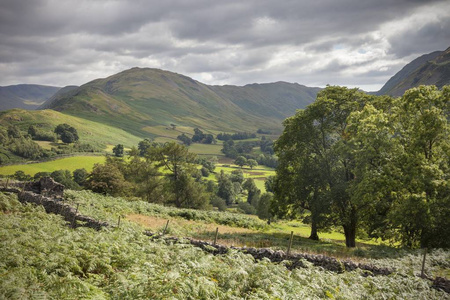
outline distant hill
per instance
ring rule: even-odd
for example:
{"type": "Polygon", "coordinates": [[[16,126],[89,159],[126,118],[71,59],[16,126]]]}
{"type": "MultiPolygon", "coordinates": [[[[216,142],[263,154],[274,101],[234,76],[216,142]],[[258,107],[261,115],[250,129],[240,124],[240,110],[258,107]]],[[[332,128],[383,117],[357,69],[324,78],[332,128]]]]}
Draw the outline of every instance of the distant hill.
{"type": "Polygon", "coordinates": [[[282,82],[263,84],[253,84],[242,87],[234,86],[209,86],[182,75],[157,69],[143,68],[133,68],[103,79],[97,79],[61,95],[56,96],[42,107],[52,109],[72,115],[107,124],[121,128],[133,134],[141,136],[150,133],[149,127],[174,124],[219,131],[255,131],[259,128],[282,131],[282,122],[285,118],[294,114],[296,109],[303,108],[308,104],[314,101],[317,93],[320,89],[282,82]]]}
{"type": "Polygon", "coordinates": [[[45,109],[50,106],[53,102],[57,102],[60,98],[64,97],[71,96],[73,93],[78,87],[79,86],[71,85],[70,86],[66,86],[60,89],[55,93],[48,99],[37,108],[38,109],[45,109]]]}
{"type": "Polygon", "coordinates": [[[435,85],[439,88],[450,83],[450,47],[444,51],[436,51],[419,57],[408,64],[401,70],[391,78],[388,81],[376,94],[381,95],[401,96],[408,89],[421,85],[435,85]]]}
{"type": "Polygon", "coordinates": [[[20,85],[15,85],[0,87],[0,111],[2,111],[15,108],[19,108],[31,110],[36,109],[62,88],[58,87],[30,84],[18,84],[20,85]]]}

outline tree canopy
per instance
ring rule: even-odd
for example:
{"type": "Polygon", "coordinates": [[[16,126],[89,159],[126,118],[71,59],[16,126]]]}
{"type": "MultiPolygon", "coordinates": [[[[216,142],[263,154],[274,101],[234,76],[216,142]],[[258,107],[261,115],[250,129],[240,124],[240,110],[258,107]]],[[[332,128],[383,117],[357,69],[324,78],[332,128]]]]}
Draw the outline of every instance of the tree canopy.
{"type": "Polygon", "coordinates": [[[306,209],[311,212],[312,231],[311,238],[317,238],[317,231],[333,224],[343,226],[347,247],[354,247],[357,231],[366,231],[370,236],[394,240],[411,247],[449,245],[442,237],[448,233],[449,223],[443,216],[449,213],[450,201],[449,194],[449,117],[450,87],[444,87],[441,92],[434,87],[423,86],[409,90],[400,98],[395,99],[385,96],[371,96],[354,89],[330,86],[319,93],[315,102],[284,122],[285,130],[274,146],[280,160],[273,186],[275,196],[272,205],[273,211],[279,215],[297,214],[306,209]]]}

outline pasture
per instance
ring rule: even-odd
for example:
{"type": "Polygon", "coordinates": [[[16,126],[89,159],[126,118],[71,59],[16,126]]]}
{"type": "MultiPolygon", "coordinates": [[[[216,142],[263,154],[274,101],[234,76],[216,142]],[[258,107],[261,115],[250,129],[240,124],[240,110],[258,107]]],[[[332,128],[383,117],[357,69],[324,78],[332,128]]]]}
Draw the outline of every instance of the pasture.
{"type": "Polygon", "coordinates": [[[105,156],[81,156],[75,156],[63,158],[58,159],[45,162],[22,164],[13,165],[5,166],[0,167],[0,175],[13,175],[16,171],[21,170],[26,174],[33,176],[35,174],[39,172],[52,172],[56,170],[66,169],[72,172],[77,169],[84,168],[89,172],[93,169],[94,164],[99,163],[103,163],[105,159],[105,156]]]}

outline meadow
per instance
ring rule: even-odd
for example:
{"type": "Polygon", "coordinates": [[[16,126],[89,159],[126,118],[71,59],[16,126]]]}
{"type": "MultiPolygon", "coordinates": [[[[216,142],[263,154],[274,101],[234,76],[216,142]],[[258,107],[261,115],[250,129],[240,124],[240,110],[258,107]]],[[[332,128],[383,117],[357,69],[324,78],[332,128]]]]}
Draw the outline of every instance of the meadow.
{"type": "MultiPolygon", "coordinates": [[[[431,288],[431,282],[415,276],[421,265],[421,256],[416,253],[399,251],[396,258],[373,259],[367,260],[379,266],[388,266],[397,270],[389,276],[364,276],[360,270],[338,274],[315,267],[305,261],[305,268],[288,270],[283,263],[273,263],[266,259],[257,261],[251,256],[235,251],[215,256],[182,241],[174,243],[159,239],[153,240],[141,233],[147,228],[132,218],[122,220],[120,228],[110,227],[98,231],[81,227],[72,230],[59,216],[45,213],[42,207],[20,204],[14,195],[0,194],[0,275],[0,298],[11,299],[322,299],[449,299],[448,294],[431,288]]],[[[123,215],[152,215],[184,222],[186,210],[178,211],[173,208],[162,207],[140,201],[129,202],[123,199],[100,196],[87,192],[67,192],[67,201],[79,202],[81,213],[116,224],[116,219],[123,215]]],[[[434,276],[444,268],[448,269],[449,252],[436,250],[430,254],[426,264],[427,275],[434,276]]],[[[211,211],[209,220],[195,220],[213,227],[220,222],[211,211]]],[[[243,229],[236,224],[225,228],[235,228],[243,234],[255,227],[243,229]]],[[[239,215],[244,223],[253,224],[247,216],[239,215]]],[[[202,218],[207,215],[191,215],[195,218],[202,218]]]]}
{"type": "Polygon", "coordinates": [[[104,156],[90,156],[84,155],[82,156],[75,156],[57,159],[45,162],[22,164],[11,165],[5,166],[0,167],[0,175],[13,175],[17,171],[22,170],[25,174],[33,176],[39,172],[52,172],[56,170],[68,170],[72,172],[77,169],[84,168],[89,172],[92,171],[94,164],[98,163],[102,163],[106,160],[104,156]]]}

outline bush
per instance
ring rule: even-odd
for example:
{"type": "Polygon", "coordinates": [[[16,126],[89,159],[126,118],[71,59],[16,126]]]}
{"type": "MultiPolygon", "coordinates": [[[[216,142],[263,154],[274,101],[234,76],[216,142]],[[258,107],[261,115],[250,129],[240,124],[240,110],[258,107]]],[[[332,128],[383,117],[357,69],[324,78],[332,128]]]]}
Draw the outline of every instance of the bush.
{"type": "Polygon", "coordinates": [[[246,214],[256,214],[256,209],[250,203],[246,202],[242,202],[238,204],[238,209],[245,213],[246,214]]]}

